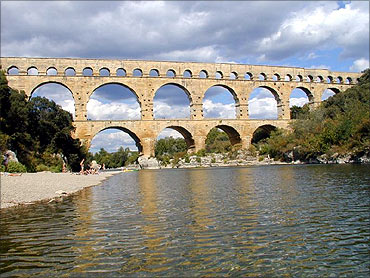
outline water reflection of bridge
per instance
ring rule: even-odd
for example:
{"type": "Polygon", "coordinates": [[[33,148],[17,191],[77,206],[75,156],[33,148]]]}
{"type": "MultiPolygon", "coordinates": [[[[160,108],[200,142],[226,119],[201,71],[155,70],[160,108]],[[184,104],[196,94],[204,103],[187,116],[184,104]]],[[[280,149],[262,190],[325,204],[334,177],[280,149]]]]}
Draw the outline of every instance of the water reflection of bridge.
{"type": "Polygon", "coordinates": [[[311,107],[317,106],[321,101],[322,95],[326,89],[331,89],[337,93],[357,83],[360,73],[337,72],[321,69],[309,69],[294,67],[264,66],[233,64],[198,63],[120,60],[85,59],[47,58],[1,58],[1,66],[6,72],[9,84],[13,89],[24,90],[29,97],[38,88],[44,84],[55,83],[62,85],[70,91],[75,103],[75,116],[76,136],[89,146],[93,137],[102,130],[109,128],[118,128],[128,133],[135,141],[140,152],[147,155],[153,155],[155,141],[159,133],[165,128],[171,128],[178,131],[184,136],[189,149],[196,150],[204,148],[205,139],[211,128],[217,127],[225,131],[228,135],[232,144],[238,144],[247,148],[256,129],[262,126],[267,128],[274,127],[286,128],[290,121],[289,97],[292,91],[297,88],[301,89],[307,96],[311,107]],[[134,121],[87,121],[87,104],[95,90],[107,84],[119,84],[129,89],[135,95],[140,106],[141,119],[134,121]],[[169,84],[181,88],[188,96],[190,107],[190,119],[184,120],[158,120],[153,118],[153,99],[158,89],[169,84]],[[223,87],[231,93],[235,101],[236,119],[203,119],[203,101],[205,93],[208,89],[215,86],[223,87]],[[263,88],[269,90],[277,102],[278,120],[249,120],[248,102],[251,92],[256,88],[263,88]]]}

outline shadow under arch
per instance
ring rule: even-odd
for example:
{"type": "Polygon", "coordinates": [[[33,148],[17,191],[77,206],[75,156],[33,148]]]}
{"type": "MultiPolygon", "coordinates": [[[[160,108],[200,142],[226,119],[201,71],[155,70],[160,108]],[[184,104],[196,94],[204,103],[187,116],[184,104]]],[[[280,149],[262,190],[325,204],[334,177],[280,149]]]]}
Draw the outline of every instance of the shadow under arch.
{"type": "Polygon", "coordinates": [[[311,104],[314,102],[314,98],[312,92],[307,88],[300,86],[299,86],[294,89],[299,89],[303,91],[306,95],[308,99],[310,105],[311,104]]]}
{"type": "Polygon", "coordinates": [[[255,129],[255,130],[253,133],[251,141],[252,144],[255,144],[262,140],[270,137],[271,132],[277,129],[275,126],[268,124],[264,124],[266,125],[262,125],[255,129]]]}
{"type": "Polygon", "coordinates": [[[226,125],[217,125],[212,128],[218,128],[225,132],[228,135],[231,145],[241,144],[241,138],[239,132],[234,128],[230,126],[226,125]]]}
{"type": "Polygon", "coordinates": [[[94,138],[94,137],[103,131],[110,129],[116,129],[124,132],[128,134],[134,141],[139,153],[142,153],[143,149],[143,147],[141,141],[141,140],[135,133],[128,129],[124,127],[118,126],[108,126],[110,127],[106,127],[99,130],[91,137],[91,143],[94,138]]]}
{"type": "MultiPolygon", "coordinates": [[[[172,129],[178,132],[183,136],[185,141],[187,145],[187,149],[190,150],[196,149],[195,148],[195,143],[194,139],[192,135],[186,128],[179,126],[168,126],[164,128],[167,128],[172,129]]],[[[163,128],[161,132],[164,130],[163,128]]]]}

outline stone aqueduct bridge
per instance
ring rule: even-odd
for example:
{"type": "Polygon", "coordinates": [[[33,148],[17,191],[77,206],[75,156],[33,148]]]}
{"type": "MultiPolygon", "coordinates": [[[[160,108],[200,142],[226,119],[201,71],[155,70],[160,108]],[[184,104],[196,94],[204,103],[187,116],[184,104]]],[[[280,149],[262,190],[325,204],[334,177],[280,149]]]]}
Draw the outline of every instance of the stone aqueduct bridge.
{"type": "Polygon", "coordinates": [[[1,68],[6,72],[9,86],[15,89],[22,90],[30,97],[35,90],[40,86],[47,83],[58,83],[69,89],[73,96],[75,103],[75,136],[79,138],[88,146],[95,135],[106,128],[118,128],[130,134],[136,142],[139,150],[145,155],[153,155],[155,141],[160,132],[165,128],[171,128],[177,130],[184,136],[189,148],[196,151],[204,147],[207,134],[213,127],[219,127],[227,133],[232,144],[240,144],[245,148],[249,146],[255,130],[260,127],[274,127],[287,128],[290,120],[289,98],[293,89],[300,88],[307,94],[310,104],[313,108],[320,103],[323,92],[329,88],[336,92],[342,91],[356,83],[360,75],[359,73],[335,72],[322,69],[309,69],[293,67],[265,66],[219,63],[169,62],[128,60],[50,58],[34,58],[2,57],[1,62],[1,68]],[[92,121],[87,119],[87,104],[93,91],[106,84],[121,84],[130,89],[135,93],[141,109],[141,120],[106,121],[92,121]],[[190,119],[158,120],[153,118],[153,100],[156,90],[167,84],[171,84],[182,88],[188,96],[190,103],[190,119]],[[229,90],[235,99],[236,119],[203,119],[203,98],[206,91],[213,86],[221,86],[229,90]],[[248,100],[253,89],[260,87],[268,89],[274,96],[277,102],[278,110],[278,120],[254,120],[248,119],[248,100]]]}

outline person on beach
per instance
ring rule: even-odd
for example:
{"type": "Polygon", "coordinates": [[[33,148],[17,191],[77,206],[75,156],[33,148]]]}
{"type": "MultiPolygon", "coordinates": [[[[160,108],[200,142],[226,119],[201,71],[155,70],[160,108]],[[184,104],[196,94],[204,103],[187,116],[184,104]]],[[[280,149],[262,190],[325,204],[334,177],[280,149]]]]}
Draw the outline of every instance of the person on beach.
{"type": "Polygon", "coordinates": [[[7,169],[9,161],[9,154],[8,153],[4,153],[6,154],[2,157],[4,158],[3,164],[5,167],[5,172],[7,172],[7,169]]]}
{"type": "Polygon", "coordinates": [[[80,163],[81,168],[80,173],[80,174],[84,174],[84,159],[82,159],[82,161],[80,163]]]}
{"type": "Polygon", "coordinates": [[[66,173],[67,171],[66,164],[63,160],[62,173],[66,173]]]}

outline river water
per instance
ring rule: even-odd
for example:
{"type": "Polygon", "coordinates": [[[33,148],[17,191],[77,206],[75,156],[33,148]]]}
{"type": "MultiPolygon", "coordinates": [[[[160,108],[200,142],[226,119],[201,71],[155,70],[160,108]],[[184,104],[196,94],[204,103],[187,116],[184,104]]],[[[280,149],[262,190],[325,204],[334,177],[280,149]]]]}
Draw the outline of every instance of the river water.
{"type": "Polygon", "coordinates": [[[257,166],[241,168],[226,168],[155,170],[125,173],[114,176],[99,186],[88,188],[58,203],[32,205],[22,209],[8,209],[0,212],[1,220],[0,277],[176,277],[213,276],[262,277],[368,277],[370,265],[370,165],[290,165],[286,166],[257,166]]]}

